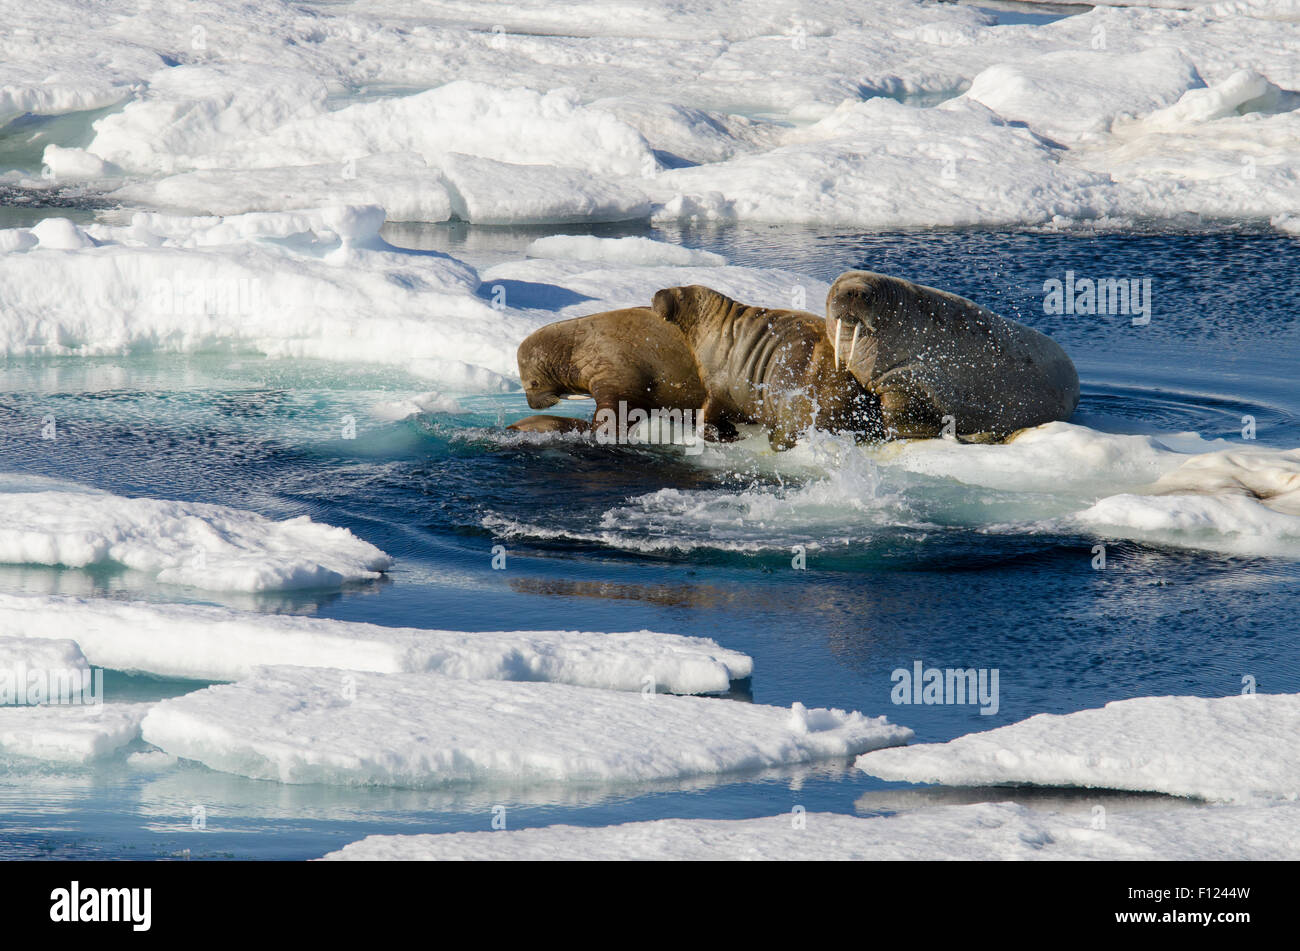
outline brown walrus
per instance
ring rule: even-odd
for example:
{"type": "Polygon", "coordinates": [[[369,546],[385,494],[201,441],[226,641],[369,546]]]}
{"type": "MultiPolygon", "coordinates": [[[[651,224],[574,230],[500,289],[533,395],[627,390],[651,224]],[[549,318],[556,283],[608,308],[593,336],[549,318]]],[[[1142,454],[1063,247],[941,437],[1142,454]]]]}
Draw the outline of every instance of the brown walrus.
{"type": "Polygon", "coordinates": [[[888,437],[921,438],[943,434],[1003,438],[1020,429],[1071,417],[1080,399],[1077,370],[1064,350],[1047,336],[983,308],[957,295],[868,271],[849,271],[835,279],[827,298],[826,332],[834,344],[834,359],[879,399],[881,416],[888,437]]]}
{"type": "MultiPolygon", "coordinates": [[[[633,410],[698,410],[707,398],[694,357],[681,331],[660,319],[652,309],[641,307],[600,313],[556,322],[539,329],[522,342],[517,351],[518,367],[529,406],[538,410],[553,406],[564,396],[591,396],[597,402],[593,422],[600,423],[602,411],[608,411],[605,418],[617,418],[620,439],[626,436],[624,421],[633,410]]],[[[558,417],[531,417],[514,425],[533,431],[555,431],[576,427],[548,422],[558,417]]]]}
{"type": "Polygon", "coordinates": [[[870,437],[878,430],[878,409],[872,396],[850,373],[835,364],[832,344],[825,331],[823,318],[807,312],[756,307],[743,304],[707,287],[695,285],[662,289],[654,297],[654,311],[667,322],[681,328],[696,360],[707,395],[700,412],[706,438],[732,438],[735,422],[764,425],[774,450],[793,447],[801,433],[810,427],[870,437]]]}

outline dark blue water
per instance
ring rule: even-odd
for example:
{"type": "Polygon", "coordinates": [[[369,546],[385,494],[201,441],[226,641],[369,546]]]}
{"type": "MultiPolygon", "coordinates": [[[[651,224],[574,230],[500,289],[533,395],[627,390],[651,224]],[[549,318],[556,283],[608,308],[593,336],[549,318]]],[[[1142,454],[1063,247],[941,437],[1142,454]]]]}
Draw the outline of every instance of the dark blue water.
{"type": "MultiPolygon", "coordinates": [[[[301,514],[348,528],[398,559],[387,581],[334,592],[229,597],[161,586],[122,570],[73,571],[11,566],[0,570],[0,590],[196,600],[384,624],[467,629],[655,630],[708,636],[755,657],[755,676],[735,701],[841,707],[888,715],[930,742],[1006,724],[1039,712],[1068,712],[1138,695],[1235,693],[1248,673],[1264,692],[1300,691],[1300,652],[1293,623],[1300,600],[1300,566],[1291,560],[1250,558],[1111,540],[1106,571],[1092,571],[1088,535],[983,531],[988,513],[1034,507],[1036,500],[918,478],[906,484],[905,518],[888,509],[832,542],[835,506],[803,522],[742,527],[747,545],[709,545],[703,526],[716,507],[797,494],[801,477],[744,465],[704,467],[662,449],[503,439],[496,422],[529,413],[520,396],[465,398],[460,413],[364,424],[355,441],[336,438],[335,420],[383,396],[429,388],[389,372],[229,356],[10,361],[0,364],[0,469],[70,479],[122,494],[219,502],[280,517],[301,514]],[[931,666],[999,668],[1001,709],[990,717],[969,706],[892,706],[890,671],[919,659],[931,666]],[[828,542],[803,572],[792,570],[783,533],[828,542]],[[634,524],[640,497],[672,489],[683,502],[650,512],[660,525],[634,524]],[[32,438],[33,422],[49,411],[61,421],[57,445],[32,438]],[[505,541],[508,570],[491,570],[490,547],[505,541]]],[[[608,227],[595,234],[640,233],[720,252],[737,264],[784,267],[825,280],[852,266],[894,273],[961,293],[1054,335],[1075,357],[1084,383],[1078,421],[1098,431],[1238,437],[1243,414],[1255,415],[1261,446],[1300,447],[1296,240],[1263,231],[1099,234],[936,232],[876,235],[769,228],[648,231],[608,227]],[[1152,279],[1152,322],[1137,328],[1124,316],[1070,317],[1042,313],[1042,283],[1070,269],[1082,275],[1152,279]]],[[[507,805],[510,828],[561,822],[593,825],[663,817],[751,817],[804,808],[848,812],[888,808],[890,786],[840,765],[649,788],[549,789],[502,799],[490,789],[449,792],[285,786],[219,774],[193,764],[151,773],[114,763],[74,771],[11,764],[0,773],[0,856],[313,858],[369,833],[488,829],[494,804],[507,805]],[[198,804],[207,812],[206,830],[190,828],[198,804]]],[[[195,686],[117,675],[108,684],[114,699],[169,695],[195,686]]],[[[456,251],[466,228],[395,229],[390,239],[456,251]]],[[[492,241],[519,247],[536,233],[501,231],[492,241]]],[[[1030,794],[996,789],[974,795],[997,799],[1030,794]]]]}

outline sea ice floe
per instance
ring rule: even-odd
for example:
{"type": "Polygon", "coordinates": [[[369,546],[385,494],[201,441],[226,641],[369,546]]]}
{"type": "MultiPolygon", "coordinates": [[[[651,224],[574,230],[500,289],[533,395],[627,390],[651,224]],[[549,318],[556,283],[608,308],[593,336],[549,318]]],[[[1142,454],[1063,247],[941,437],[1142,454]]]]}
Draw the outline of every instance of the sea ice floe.
{"type": "Polygon", "coordinates": [[[448,183],[452,213],[462,221],[488,225],[619,221],[649,218],[650,202],[634,185],[617,185],[590,171],[577,168],[502,162],[491,158],[450,153],[442,159],[441,167],[448,183]]]}
{"type": "Polygon", "coordinates": [[[664,172],[646,186],[659,203],[658,219],[694,218],[883,228],[912,227],[924,221],[931,226],[967,226],[1025,221],[1028,207],[1040,222],[1059,216],[1090,218],[1120,212],[1109,177],[1065,162],[1062,150],[973,100],[955,100],[931,109],[918,109],[883,97],[862,102],[847,102],[815,125],[792,133],[781,147],[724,162],[664,172]]]}
{"type": "Polygon", "coordinates": [[[1060,50],[1017,62],[993,65],[975,77],[965,97],[984,104],[1006,120],[1024,123],[1030,128],[1060,143],[1109,132],[1113,122],[1120,116],[1144,115],[1174,105],[1185,92],[1205,85],[1190,59],[1175,47],[1160,47],[1136,53],[1119,53],[1100,50],[1060,50]],[[1145,80],[1138,85],[1131,80],[1139,72],[1145,80]],[[1066,74],[1072,78],[1068,84],[1060,80],[1066,74]]]}
{"type": "Polygon", "coordinates": [[[1288,171],[1300,67],[1293,0],[1242,0],[1214,4],[1097,6],[1043,25],[1000,25],[997,12],[965,4],[896,3],[891,0],[724,2],[689,11],[670,0],[650,0],[633,11],[592,2],[552,9],[535,3],[332,6],[307,17],[276,8],[209,10],[187,38],[169,24],[189,14],[179,0],[156,0],[146,9],[125,0],[104,0],[92,14],[74,0],[12,10],[11,27],[0,41],[0,122],[122,105],[109,115],[84,114],[85,134],[55,142],[44,168],[17,169],[22,187],[45,188],[61,179],[123,187],[119,199],[161,207],[226,213],[338,201],[381,203],[393,219],[519,222],[638,217],[732,219],[873,227],[1030,223],[1198,215],[1257,218],[1300,213],[1300,187],[1288,171]],[[1280,94],[1206,112],[1202,86],[1229,100],[1246,71],[1280,94]],[[836,137],[805,131],[846,108],[860,110],[861,128],[836,137]],[[1121,121],[1164,123],[1172,114],[1185,126],[1134,142],[1121,121]],[[1254,193],[1235,179],[1245,158],[1254,163],[1254,193]],[[239,173],[265,168],[265,181],[239,173]]]}
{"type": "Polygon", "coordinates": [[[428,787],[468,781],[606,783],[647,782],[844,758],[858,752],[908,741],[912,731],[856,712],[791,710],[719,699],[599,690],[560,684],[459,680],[436,674],[391,674],[286,667],[264,668],[251,678],[159,702],[143,723],[143,738],[172,755],[201,762],[213,769],[282,782],[428,787]]]}
{"type": "Polygon", "coordinates": [[[1146,697],[1110,702],[1103,707],[1063,715],[1043,714],[998,729],[962,736],[950,741],[866,754],[856,761],[859,768],[882,779],[967,786],[1000,785],[1070,786],[1153,792],[1218,801],[1300,798],[1300,750],[1294,740],[1300,733],[1300,695],[1249,694],[1219,698],[1181,697],[1146,697]]]}
{"type": "Polygon", "coordinates": [[[1300,451],[1264,447],[1228,448],[1225,440],[1205,440],[1191,433],[1154,436],[1104,433],[1070,423],[1051,423],[1022,432],[1003,445],[975,446],[934,439],[886,446],[878,457],[883,465],[1007,491],[1036,493],[1064,512],[1033,527],[1052,532],[1076,532],[1237,554],[1300,557],[1300,451]]]}
{"type": "Polygon", "coordinates": [[[418,375],[435,377],[446,386],[479,392],[508,389],[516,375],[515,348],[547,315],[494,308],[489,300],[476,295],[480,282],[473,268],[442,253],[396,251],[375,237],[384,212],[374,206],[345,206],[303,211],[249,214],[224,218],[136,214],[129,226],[96,225],[84,230],[63,219],[47,219],[37,228],[0,231],[0,248],[5,248],[6,306],[0,316],[0,351],[9,355],[92,354],[162,351],[244,350],[279,357],[301,357],[399,365],[418,375]]]}
{"type": "Polygon", "coordinates": [[[201,210],[242,211],[268,207],[267,190],[293,193],[292,207],[312,198],[394,202],[394,219],[444,220],[451,214],[479,224],[616,220],[647,217],[650,205],[629,181],[617,186],[612,181],[655,172],[656,159],[640,133],[608,112],[583,106],[575,95],[458,81],[419,94],[357,103],[338,110],[328,109],[321,86],[310,79],[277,87],[274,95],[260,96],[247,67],[196,65],[173,68],[151,78],[146,95],[96,124],[96,135],[85,151],[130,172],[167,176],[153,184],[131,185],[115,197],[201,210]],[[270,181],[231,172],[271,169],[270,181]],[[433,202],[416,200],[416,192],[433,191],[433,202]],[[192,174],[196,169],[221,172],[216,178],[192,174]],[[402,169],[408,174],[405,190],[400,185],[402,169]]]}
{"type": "Polygon", "coordinates": [[[0,636],[0,705],[43,703],[53,701],[67,702],[77,698],[88,699],[84,691],[93,690],[92,675],[88,662],[76,641],[53,634],[47,637],[0,636]]]}
{"type": "Polygon", "coordinates": [[[726,649],[709,639],[651,632],[599,633],[560,631],[467,632],[385,627],[372,624],[286,615],[267,615],[212,606],[127,602],[97,598],[37,597],[0,594],[0,667],[8,649],[28,648],[71,631],[96,666],[184,679],[233,680],[248,676],[260,665],[291,665],[385,672],[435,672],[454,678],[556,682],[625,691],[652,689],[674,693],[714,693],[726,691],[732,681],[750,677],[753,665],[750,656],[726,649]]]}
{"type": "Polygon", "coordinates": [[[573,92],[542,92],[459,80],[418,94],[356,103],[331,112],[320,99],[315,87],[308,94],[278,85],[275,96],[260,95],[266,74],[250,86],[245,66],[228,78],[226,66],[184,66],[164,71],[150,80],[149,94],[96,124],[96,135],[88,150],[129,170],[252,167],[282,167],[392,153],[418,153],[433,161],[449,154],[462,154],[517,164],[577,168],[594,175],[639,176],[651,154],[640,133],[606,112],[584,106],[573,92]],[[177,111],[193,122],[177,123],[177,111]],[[158,93],[161,82],[167,83],[167,94],[158,93]],[[203,97],[195,108],[195,89],[203,97]],[[183,87],[178,95],[171,92],[177,83],[183,87]]]}
{"type": "Polygon", "coordinates": [[[318,164],[249,169],[201,169],[132,182],[113,191],[114,198],[128,204],[183,210],[190,213],[223,216],[350,204],[376,204],[384,207],[388,220],[436,222],[448,220],[454,212],[447,179],[439,168],[429,166],[421,155],[410,153],[389,153],[318,164]]]}
{"type": "Polygon", "coordinates": [[[64,218],[47,219],[34,229],[0,229],[0,252],[4,257],[7,305],[0,313],[0,353],[8,355],[82,355],[160,352],[244,351],[280,358],[309,358],[400,367],[417,377],[436,379],[443,393],[502,392],[517,387],[516,346],[536,328],[555,319],[617,307],[648,306],[660,287],[705,282],[750,303],[817,308],[826,285],[789,271],[724,266],[717,256],[655,243],[572,246],[572,252],[638,260],[638,268],[599,262],[529,258],[477,270],[445,253],[394,248],[377,235],[385,212],[376,205],[336,205],[285,212],[254,212],[223,217],[135,213],[129,225],[79,226],[64,218]],[[667,260],[689,262],[690,266],[670,266],[667,260]]]}
{"type": "Polygon", "coordinates": [[[1098,536],[1127,538],[1153,544],[1199,549],[1249,556],[1296,557],[1300,550],[1300,517],[1277,510],[1253,498],[1242,495],[1214,495],[1194,494],[1142,495],[1126,493],[1107,497],[1064,521],[1098,536]]]}
{"type": "Polygon", "coordinates": [[[1224,443],[1207,442],[1192,434],[1178,440],[1155,436],[1106,433],[1073,423],[1053,422],[1019,432],[1004,444],[960,444],[953,440],[920,440],[886,444],[878,454],[881,464],[927,475],[948,478],[968,484],[1015,491],[1043,491],[1046,485],[1059,494],[1069,492],[1083,498],[1112,493],[1118,488],[1148,486],[1186,460],[1188,445],[1207,451],[1219,449],[1224,443]]]}
{"type": "Polygon", "coordinates": [[[63,704],[17,707],[0,707],[0,755],[18,756],[64,764],[82,764],[111,755],[138,738],[141,722],[151,705],[147,703],[103,703],[87,705],[63,704]]]}
{"type": "Polygon", "coordinates": [[[1300,803],[1145,810],[1135,815],[1109,815],[1099,824],[1089,810],[1079,815],[1040,812],[1012,803],[947,806],[870,818],[824,813],[787,814],[755,819],[665,819],[602,827],[557,826],[499,831],[370,836],[324,856],[328,860],[723,860],[783,860],[789,861],[900,860],[1294,860],[1300,852],[1300,803]]]}
{"type": "Polygon", "coordinates": [[[345,529],[316,522],[305,515],[277,522],[253,512],[213,504],[124,497],[81,487],[51,490],[36,486],[33,492],[6,486],[0,493],[0,563],[78,567],[117,564],[154,575],[161,582],[222,591],[259,591],[328,587],[378,578],[393,562],[386,554],[345,529]]]}

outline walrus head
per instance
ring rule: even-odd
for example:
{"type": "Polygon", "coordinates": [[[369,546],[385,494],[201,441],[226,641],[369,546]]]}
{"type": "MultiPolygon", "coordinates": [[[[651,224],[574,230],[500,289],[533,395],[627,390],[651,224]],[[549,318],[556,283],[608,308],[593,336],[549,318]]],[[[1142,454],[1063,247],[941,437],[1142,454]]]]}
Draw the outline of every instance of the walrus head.
{"type": "Polygon", "coordinates": [[[915,295],[916,287],[907,281],[868,271],[848,271],[838,277],[831,286],[826,304],[826,333],[832,342],[836,366],[843,366],[860,381],[870,381],[876,352],[873,341],[882,329],[881,324],[902,313],[910,297],[915,295]]]}
{"type": "Polygon", "coordinates": [[[544,327],[534,332],[519,345],[517,359],[520,378],[525,390],[525,394],[529,407],[538,410],[549,408],[557,404],[561,398],[573,395],[585,397],[589,395],[573,384],[574,371],[571,362],[573,339],[572,330],[567,321],[544,327]]]}
{"type": "Polygon", "coordinates": [[[704,285],[690,285],[661,289],[654,296],[652,308],[659,317],[679,327],[686,336],[690,337],[695,327],[707,317],[739,306],[736,301],[704,285]]]}

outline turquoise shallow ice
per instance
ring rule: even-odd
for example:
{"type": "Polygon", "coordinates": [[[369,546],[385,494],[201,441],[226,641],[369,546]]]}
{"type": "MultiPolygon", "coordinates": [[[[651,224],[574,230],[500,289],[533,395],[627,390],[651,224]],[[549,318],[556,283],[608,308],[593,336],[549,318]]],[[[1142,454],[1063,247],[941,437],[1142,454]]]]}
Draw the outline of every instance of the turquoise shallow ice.
{"type": "MultiPolygon", "coordinates": [[[[1061,753],[1047,724],[943,747],[959,737],[1136,698],[1300,693],[1300,652],[1294,629],[1300,571],[1299,194],[1295,173],[1300,10],[1285,0],[1241,0],[1188,11],[893,2],[718,4],[699,14],[675,4],[428,3],[415,19],[403,4],[252,4],[197,19],[178,2],[59,2],[12,6],[0,44],[0,641],[2,669],[102,668],[106,710],[0,707],[0,857],[318,857],[370,836],[573,826],[492,846],[545,857],[658,848],[685,855],[769,854],[796,815],[813,831],[790,849],[914,857],[955,836],[969,857],[1279,856],[1295,836],[1295,803],[1211,807],[1157,792],[1235,799],[1293,719],[1235,701],[1190,702],[1237,772],[1231,788],[1206,781],[1197,737],[1141,741],[1105,760],[1107,717],[1086,716],[1088,754],[1061,753]],[[690,455],[677,445],[606,447],[503,430],[529,411],[515,379],[514,347],[541,323],[649,299],[660,286],[700,282],[755,303],[821,310],[829,280],[865,267],[952,290],[1053,335],[1079,364],[1083,395],[1077,416],[992,447],[940,441],[872,448],[821,435],[777,456],[759,438],[690,455]],[[898,703],[897,671],[996,670],[993,703],[898,703]],[[1132,313],[1044,312],[1048,282],[1109,279],[1143,289],[1144,308],[1132,313]]],[[[458,856],[484,846],[459,839],[376,839],[345,854],[458,856]]],[[[1118,708],[1128,734],[1157,737],[1180,717],[1158,699],[1118,708]]],[[[1294,799],[1294,763],[1272,759],[1266,792],[1294,799]]]]}

